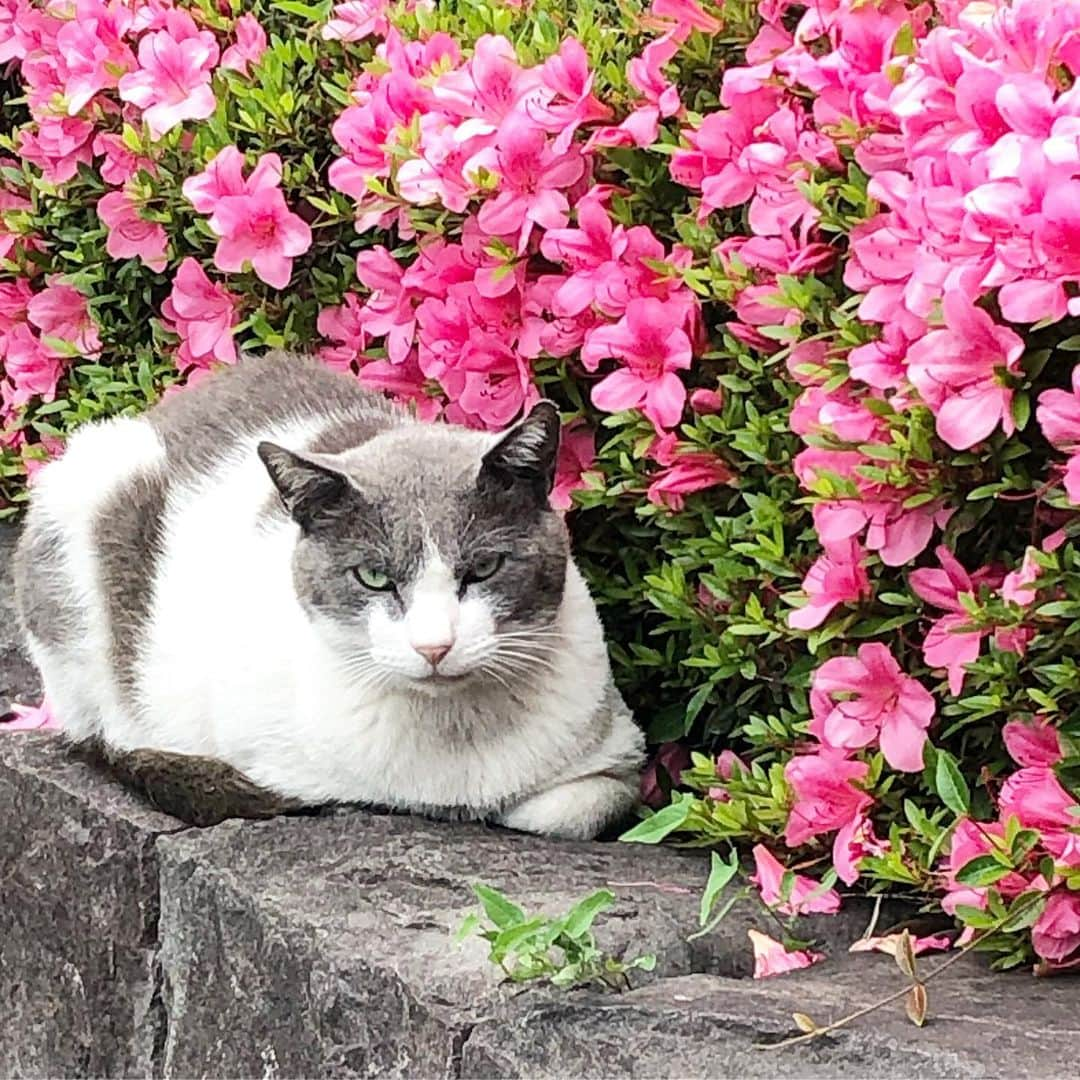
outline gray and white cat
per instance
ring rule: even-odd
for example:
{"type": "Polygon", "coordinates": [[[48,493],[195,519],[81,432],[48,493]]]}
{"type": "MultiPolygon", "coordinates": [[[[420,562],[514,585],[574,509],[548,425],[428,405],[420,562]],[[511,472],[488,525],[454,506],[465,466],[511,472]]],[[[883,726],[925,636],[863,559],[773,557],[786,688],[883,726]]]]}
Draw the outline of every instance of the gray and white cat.
{"type": "Polygon", "coordinates": [[[63,457],[39,472],[17,558],[17,596],[27,641],[55,711],[72,740],[96,740],[114,753],[153,751],[222,763],[295,806],[350,802],[500,822],[515,829],[569,837],[591,837],[626,813],[634,802],[643,739],[614,686],[596,609],[569,554],[566,527],[548,505],[559,435],[558,413],[546,402],[502,436],[417,421],[348,378],[303,357],[273,354],[232,368],[160,403],[141,418],[117,419],[79,429],[63,457]]]}

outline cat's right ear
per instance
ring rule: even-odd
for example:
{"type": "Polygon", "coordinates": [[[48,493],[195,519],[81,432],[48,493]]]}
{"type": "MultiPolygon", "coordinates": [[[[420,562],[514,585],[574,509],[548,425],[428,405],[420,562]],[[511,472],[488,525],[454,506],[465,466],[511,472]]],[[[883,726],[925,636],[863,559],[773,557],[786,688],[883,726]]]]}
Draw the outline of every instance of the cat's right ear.
{"type": "Polygon", "coordinates": [[[317,522],[340,504],[349,490],[349,483],[343,475],[321,464],[265,440],[258,445],[257,452],[268,472],[287,510],[304,531],[309,531],[317,522]]]}

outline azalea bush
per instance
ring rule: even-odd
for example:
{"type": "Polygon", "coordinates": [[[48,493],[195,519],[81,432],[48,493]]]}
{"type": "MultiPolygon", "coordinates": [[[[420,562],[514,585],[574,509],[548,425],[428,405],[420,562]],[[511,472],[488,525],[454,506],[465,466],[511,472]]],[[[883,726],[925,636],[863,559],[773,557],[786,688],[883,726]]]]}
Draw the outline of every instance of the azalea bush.
{"type": "MultiPolygon", "coordinates": [[[[544,395],[560,404],[566,426],[553,502],[565,511],[609,633],[618,681],[658,749],[642,787],[655,812],[626,837],[752,850],[761,898],[785,913],[837,909],[844,889],[894,890],[957,917],[963,937],[1004,967],[1035,962],[1040,973],[1080,964],[1080,664],[1080,86],[1080,5],[1058,0],[828,0],[809,7],[783,0],[517,0],[351,0],[336,5],[285,0],[0,0],[0,514],[17,516],[35,471],[81,422],[139,410],[251,350],[301,347],[430,418],[495,430],[544,395]]],[[[771,959],[772,971],[815,961],[819,954],[806,950],[771,959]]]]}

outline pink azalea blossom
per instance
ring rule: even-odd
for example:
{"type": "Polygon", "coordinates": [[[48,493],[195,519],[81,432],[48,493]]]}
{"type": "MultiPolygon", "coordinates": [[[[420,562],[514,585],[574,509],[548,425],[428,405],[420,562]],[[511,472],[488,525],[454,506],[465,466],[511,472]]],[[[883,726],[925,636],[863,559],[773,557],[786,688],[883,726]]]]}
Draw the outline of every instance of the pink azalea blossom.
{"type": "Polygon", "coordinates": [[[11,407],[23,405],[36,396],[47,402],[54,400],[58,383],[65,369],[65,361],[42,343],[27,323],[19,323],[7,333],[4,344],[4,372],[14,388],[10,403],[11,407]]]}
{"type": "Polygon", "coordinates": [[[86,297],[79,290],[53,276],[45,288],[29,299],[26,309],[28,322],[39,330],[43,338],[50,338],[68,344],[81,356],[93,359],[100,355],[101,341],[97,325],[90,313],[86,297]]]}
{"type": "Polygon", "coordinates": [[[123,76],[119,82],[119,97],[141,109],[152,139],[156,140],[186,120],[204,120],[215,112],[216,102],[210,84],[211,73],[218,61],[220,51],[213,32],[199,29],[186,11],[171,10],[165,15],[164,28],[144,35],[139,41],[137,70],[123,76]]]}
{"type": "Polygon", "coordinates": [[[159,272],[165,269],[167,262],[168,236],[160,223],[150,221],[140,216],[138,203],[128,189],[109,193],[101,197],[97,205],[97,215],[109,230],[106,245],[107,254],[116,259],[138,258],[149,268],[159,272]]]}
{"type": "Polygon", "coordinates": [[[568,223],[569,203],[564,192],[581,178],[585,169],[585,162],[577,151],[556,154],[543,131],[524,122],[508,124],[499,134],[497,148],[487,171],[499,176],[498,193],[481,207],[478,218],[480,227],[491,236],[515,237],[518,254],[522,254],[527,247],[533,228],[560,229],[568,223]]]}
{"type": "Polygon", "coordinates": [[[571,494],[586,486],[585,474],[592,468],[596,453],[594,432],[586,424],[573,424],[563,430],[556,466],[556,478],[550,497],[551,506],[559,510],[569,510],[572,505],[571,494]]]}
{"type": "Polygon", "coordinates": [[[723,390],[713,390],[700,388],[692,391],[689,396],[689,403],[692,410],[701,415],[712,415],[720,413],[723,409],[724,403],[723,390]]]}
{"type": "Polygon", "coordinates": [[[1047,960],[1058,962],[1067,960],[1080,949],[1080,893],[1059,889],[1051,893],[1042,912],[1032,929],[1032,942],[1038,955],[1047,960]]]}
{"type": "Polygon", "coordinates": [[[832,914],[838,911],[841,905],[840,895],[832,888],[822,890],[819,882],[803,875],[791,874],[790,885],[785,890],[784,879],[789,872],[764,845],[758,844],[753,849],[755,872],[749,880],[757,886],[763,903],[784,914],[797,915],[816,913],[832,914]]]}
{"type": "Polygon", "coordinates": [[[648,455],[665,467],[660,473],[654,475],[645,495],[650,502],[677,512],[683,508],[686,495],[734,481],[734,474],[724,461],[712,453],[696,451],[686,444],[678,444],[673,436],[665,436],[654,443],[648,455]]]}
{"type": "Polygon", "coordinates": [[[908,377],[936,415],[938,435],[953,449],[964,450],[987,438],[999,424],[1008,435],[1016,429],[1012,416],[1012,391],[1002,379],[1002,373],[1016,373],[1024,347],[1023,340],[1009,329],[996,325],[987,313],[975,307],[958,292],[950,292],[942,301],[945,329],[933,330],[911,346],[908,353],[908,377]]]}
{"type": "Polygon", "coordinates": [[[24,730],[59,730],[61,725],[52,710],[48,701],[43,699],[39,706],[28,706],[16,703],[12,705],[11,713],[8,717],[0,718],[0,733],[24,730]]]}
{"type": "Polygon", "coordinates": [[[999,794],[998,803],[1003,821],[1011,816],[1017,818],[1022,826],[1040,832],[1043,846],[1057,858],[1073,866],[1080,866],[1080,806],[1062,786],[1051,768],[1044,766],[1030,766],[1020,769],[1006,780],[999,794]]]}
{"type": "Polygon", "coordinates": [[[64,183],[76,175],[80,164],[90,165],[92,161],[92,147],[93,125],[79,118],[65,117],[48,117],[40,120],[35,131],[25,127],[18,131],[20,157],[41,169],[44,179],[55,185],[64,183]]]}
{"type": "MultiPolygon", "coordinates": [[[[956,825],[950,838],[950,848],[947,865],[945,886],[948,891],[941,906],[950,914],[954,914],[958,904],[982,909],[986,906],[986,888],[966,885],[958,881],[957,875],[969,862],[994,850],[996,842],[1004,839],[1005,830],[1001,824],[994,822],[976,822],[968,818],[963,818],[956,825]]],[[[1015,897],[1026,890],[1030,884],[1022,874],[1012,872],[995,882],[994,887],[999,893],[1007,898],[1015,897]]]]}
{"type": "Polygon", "coordinates": [[[788,951],[781,943],[754,929],[748,929],[748,933],[752,945],[754,957],[754,970],[753,977],[757,979],[775,976],[808,967],[825,959],[824,954],[809,950],[796,950],[788,951]]]}
{"type": "Polygon", "coordinates": [[[281,161],[276,154],[264,154],[246,181],[242,175],[243,158],[234,147],[226,147],[212,160],[203,173],[184,182],[183,193],[199,211],[210,213],[209,225],[219,239],[214,258],[216,268],[228,272],[239,272],[249,262],[258,277],[275,288],[284,288],[291,278],[293,259],[309,250],[312,240],[311,228],[299,216],[289,210],[279,186],[281,175],[281,161]]]}
{"type": "Polygon", "coordinates": [[[957,696],[961,691],[966,673],[966,666],[978,658],[981,640],[990,631],[983,629],[968,629],[972,620],[961,601],[960,596],[977,597],[979,585],[989,580],[986,571],[970,576],[948,549],[942,545],[935,550],[942,569],[918,569],[910,575],[911,588],[920,598],[949,612],[933,622],[923,641],[923,658],[930,667],[947,669],[950,692],[957,696]]]}
{"type": "Polygon", "coordinates": [[[153,161],[142,157],[131,151],[124,143],[121,135],[108,132],[100,132],[93,139],[93,154],[105,158],[98,167],[102,180],[111,185],[122,186],[141,169],[153,175],[157,172],[153,161]]]}
{"type": "Polygon", "coordinates": [[[390,26],[385,13],[390,0],[350,0],[334,5],[332,17],[322,29],[321,33],[324,40],[339,40],[345,42],[357,42],[373,36],[383,37],[390,26]]]}
{"type": "Polygon", "coordinates": [[[873,825],[864,812],[853,818],[838,831],[833,844],[832,855],[833,866],[842,882],[848,885],[853,885],[860,875],[859,864],[862,859],[869,856],[882,856],[889,850],[889,842],[878,839],[874,831],[873,825]]]}
{"type": "Polygon", "coordinates": [[[240,16],[234,27],[236,42],[225,50],[221,58],[221,67],[248,76],[250,66],[258,63],[268,46],[266,33],[254,15],[246,14],[240,16]]]}
{"type": "Polygon", "coordinates": [[[1027,548],[1020,568],[1007,574],[1002,582],[1001,595],[1005,601],[1027,608],[1036,601],[1037,591],[1033,586],[1041,573],[1041,568],[1035,557],[1035,549],[1027,548]]]}
{"type": "Polygon", "coordinates": [[[106,4],[99,0],[76,0],[74,17],[60,28],[56,36],[56,51],[64,64],[64,91],[69,115],[76,116],[99,91],[117,86],[119,76],[135,67],[135,58],[124,39],[132,25],[133,17],[128,6],[116,0],[106,4]]]}
{"type": "Polygon", "coordinates": [[[1058,733],[1047,717],[1034,717],[1029,723],[1015,718],[1007,722],[1002,729],[1002,735],[1009,754],[1019,766],[1050,767],[1061,761],[1064,755],[1058,733]]]}
{"type": "Polygon", "coordinates": [[[866,763],[847,759],[843,752],[826,747],[816,753],[796,756],[785,765],[784,774],[795,798],[785,829],[785,841],[789,847],[796,847],[823,833],[829,833],[843,828],[864,813],[872,803],[871,797],[853,786],[855,782],[864,780],[868,772],[866,763]]]}
{"type": "Polygon", "coordinates": [[[858,602],[871,596],[871,587],[865,567],[865,552],[857,540],[849,539],[844,543],[827,547],[825,553],[816,560],[803,581],[803,591],[808,595],[808,604],[789,613],[788,624],[795,629],[809,630],[821,625],[838,605],[858,602]]]}
{"type": "Polygon", "coordinates": [[[592,401],[595,406],[605,412],[616,412],[639,407],[658,430],[670,429],[680,420],[686,399],[686,388],[676,372],[690,367],[692,351],[689,337],[672,315],[673,309],[657,299],[646,298],[630,301],[623,317],[613,325],[599,328],[591,333],[581,356],[586,363],[596,363],[606,355],[619,359],[624,365],[607,376],[592,388],[592,401]]]}
{"type": "Polygon", "coordinates": [[[216,363],[236,363],[237,355],[232,329],[238,320],[235,307],[237,299],[224,287],[211,281],[196,259],[189,257],[182,262],[175,275],[171,294],[163,304],[162,311],[182,340],[176,365],[182,370],[192,367],[209,367],[216,363]]]}
{"type": "MultiPolygon", "coordinates": [[[[873,936],[860,939],[852,944],[848,949],[851,953],[877,951],[896,957],[902,935],[897,933],[883,936],[873,936]]],[[[945,935],[933,935],[921,937],[912,937],[911,942],[913,953],[918,956],[929,951],[947,950],[953,946],[953,939],[945,935]]]]}
{"type": "Polygon", "coordinates": [[[1080,448],[1080,364],[1073,368],[1071,379],[1071,391],[1052,389],[1044,391],[1039,397],[1036,418],[1047,440],[1060,449],[1070,450],[1080,448]]]}
{"type": "Polygon", "coordinates": [[[825,662],[814,672],[811,694],[812,719],[809,730],[827,747],[854,751],[879,740],[886,761],[900,771],[922,770],[926,733],[936,709],[933,697],[917,680],[904,674],[885,644],[869,642],[858,649],[857,657],[837,657],[825,662]]]}

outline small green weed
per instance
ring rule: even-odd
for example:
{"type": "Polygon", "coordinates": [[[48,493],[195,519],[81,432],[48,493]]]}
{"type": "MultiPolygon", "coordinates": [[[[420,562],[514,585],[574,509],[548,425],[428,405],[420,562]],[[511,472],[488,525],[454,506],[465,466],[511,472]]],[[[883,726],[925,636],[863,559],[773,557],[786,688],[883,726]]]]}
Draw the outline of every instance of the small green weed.
{"type": "Polygon", "coordinates": [[[465,917],[454,939],[459,943],[474,935],[484,938],[490,945],[489,960],[500,967],[511,982],[522,982],[543,979],[558,987],[569,988],[596,983],[612,988],[630,988],[629,972],[634,969],[652,971],[657,959],[651,953],[626,962],[606,955],[596,944],[592,929],[595,918],[614,902],[614,895],[608,890],[599,890],[582,899],[561,917],[529,916],[497,889],[477,883],[473,888],[488,920],[486,925],[475,912],[465,917]]]}

